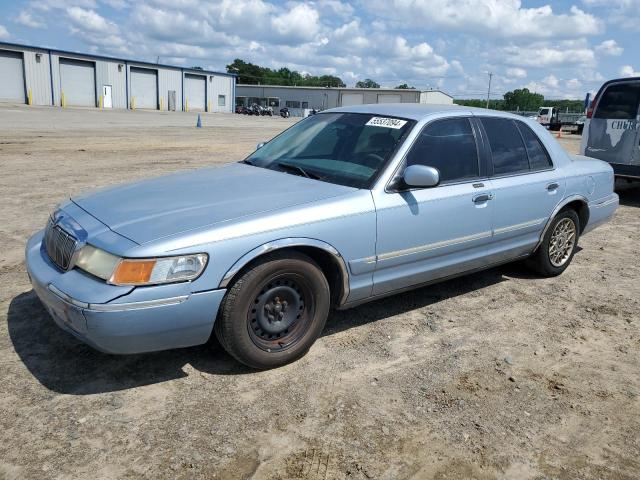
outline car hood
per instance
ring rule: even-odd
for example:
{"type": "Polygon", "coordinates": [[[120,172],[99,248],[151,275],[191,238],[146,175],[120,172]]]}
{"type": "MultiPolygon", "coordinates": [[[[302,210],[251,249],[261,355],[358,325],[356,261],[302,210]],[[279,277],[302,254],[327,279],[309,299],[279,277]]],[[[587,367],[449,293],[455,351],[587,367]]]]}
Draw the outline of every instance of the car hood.
{"type": "Polygon", "coordinates": [[[290,174],[238,163],[174,174],[106,189],[86,195],[72,198],[74,203],[114,231],[139,244],[143,244],[168,236],[244,217],[312,202],[352,192],[354,188],[332,184],[290,174]]]}

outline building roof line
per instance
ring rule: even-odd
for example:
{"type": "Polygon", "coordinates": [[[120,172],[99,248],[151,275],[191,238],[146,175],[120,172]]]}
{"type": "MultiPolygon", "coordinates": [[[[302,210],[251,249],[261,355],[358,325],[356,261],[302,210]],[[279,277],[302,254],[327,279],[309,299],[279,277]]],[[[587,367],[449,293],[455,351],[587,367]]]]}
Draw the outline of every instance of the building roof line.
{"type": "Polygon", "coordinates": [[[247,84],[237,84],[237,87],[247,87],[270,88],[285,88],[302,89],[325,90],[334,90],[338,91],[342,90],[357,91],[366,91],[389,92],[416,92],[421,93],[438,92],[453,98],[452,96],[442,90],[436,89],[427,90],[413,89],[382,88],[368,88],[346,87],[332,87],[310,86],[277,85],[247,84]]]}
{"type": "Polygon", "coordinates": [[[237,74],[203,69],[202,70],[174,65],[157,63],[133,59],[96,54],[86,53],[66,50],[49,47],[43,47],[31,45],[8,42],[0,42],[0,47],[19,48],[26,48],[36,50],[40,50],[57,54],[70,55],[106,60],[116,61],[131,64],[145,65],[163,68],[168,68],[182,70],[189,73],[213,74],[231,77],[237,77],[237,74]]]}

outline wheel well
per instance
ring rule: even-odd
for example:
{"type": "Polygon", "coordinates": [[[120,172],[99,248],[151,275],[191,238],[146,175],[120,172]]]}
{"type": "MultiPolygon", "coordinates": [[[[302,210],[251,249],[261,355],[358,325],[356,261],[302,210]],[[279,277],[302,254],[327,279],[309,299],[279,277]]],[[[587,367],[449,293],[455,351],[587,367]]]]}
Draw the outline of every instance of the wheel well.
{"type": "Polygon", "coordinates": [[[249,269],[258,262],[264,259],[264,257],[276,252],[281,253],[289,251],[296,251],[305,254],[316,262],[322,271],[329,285],[332,305],[339,305],[344,289],[344,280],[342,271],[335,256],[323,249],[311,246],[291,246],[277,249],[259,256],[253,259],[240,269],[229,281],[229,285],[232,284],[249,269]]]}
{"type": "Polygon", "coordinates": [[[563,209],[573,209],[578,215],[580,223],[580,234],[584,231],[589,219],[589,210],[587,205],[584,201],[578,200],[574,200],[563,207],[563,209]]]}

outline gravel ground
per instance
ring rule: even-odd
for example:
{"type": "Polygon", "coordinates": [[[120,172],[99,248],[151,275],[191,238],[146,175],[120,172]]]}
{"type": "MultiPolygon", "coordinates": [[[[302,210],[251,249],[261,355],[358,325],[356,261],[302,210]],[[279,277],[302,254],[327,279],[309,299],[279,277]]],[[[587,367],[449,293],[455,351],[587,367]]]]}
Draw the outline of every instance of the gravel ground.
{"type": "MultiPolygon", "coordinates": [[[[56,328],[29,287],[22,252],[28,236],[43,226],[50,211],[69,195],[133,179],[240,159],[259,143],[292,124],[293,120],[225,115],[203,115],[203,129],[196,129],[194,113],[110,112],[0,106],[0,200],[5,219],[0,226],[0,367],[0,478],[108,478],[403,479],[408,478],[633,479],[640,473],[640,334],[640,215],[640,189],[621,191],[621,206],[612,222],[585,236],[570,268],[561,277],[540,280],[518,265],[509,265],[332,314],[325,333],[303,360],[273,371],[253,372],[241,366],[218,348],[206,346],[145,355],[118,357],[98,353],[56,328]]],[[[562,142],[568,151],[577,152],[579,138],[566,135],[562,142]]]]}

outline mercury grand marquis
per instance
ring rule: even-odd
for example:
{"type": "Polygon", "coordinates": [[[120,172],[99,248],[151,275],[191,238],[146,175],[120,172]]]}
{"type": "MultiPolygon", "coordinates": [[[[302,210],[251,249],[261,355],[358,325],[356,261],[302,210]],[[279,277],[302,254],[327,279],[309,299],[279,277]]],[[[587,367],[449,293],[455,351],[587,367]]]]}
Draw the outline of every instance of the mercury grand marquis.
{"type": "Polygon", "coordinates": [[[57,325],[100,351],[122,355],[204,344],[215,334],[225,349],[239,361],[253,368],[273,368],[302,357],[320,335],[332,307],[342,308],[518,259],[543,276],[559,275],[570,265],[579,237],[611,218],[618,205],[612,167],[603,161],[568,155],[544,128],[530,120],[499,112],[461,107],[389,104],[336,108],[302,120],[259,148],[242,162],[149,179],[72,198],[53,212],[45,228],[28,241],[25,258],[33,288],[57,325]]]}

